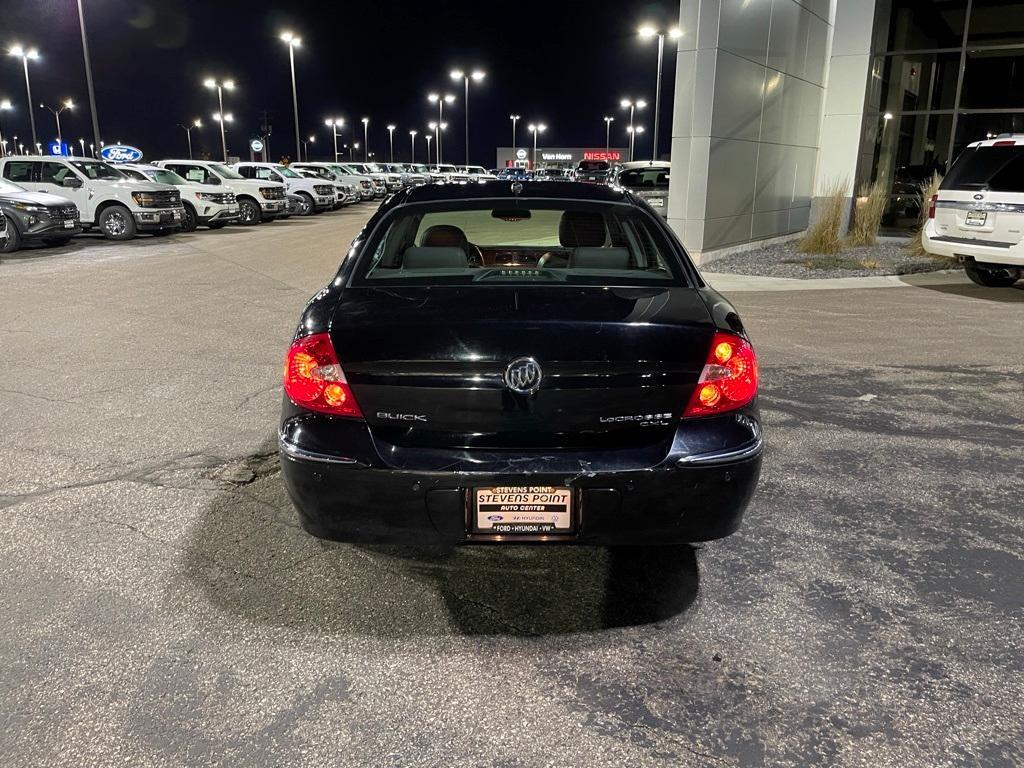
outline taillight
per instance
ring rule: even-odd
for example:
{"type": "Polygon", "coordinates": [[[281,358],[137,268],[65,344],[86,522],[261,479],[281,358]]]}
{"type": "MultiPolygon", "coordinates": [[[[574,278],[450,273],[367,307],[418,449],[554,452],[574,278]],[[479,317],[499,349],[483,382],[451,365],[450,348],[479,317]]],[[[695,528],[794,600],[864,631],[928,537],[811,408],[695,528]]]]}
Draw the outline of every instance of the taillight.
{"type": "Polygon", "coordinates": [[[935,217],[936,203],[938,196],[936,193],[931,196],[928,212],[928,219],[934,219],[935,217]]]}
{"type": "Polygon", "coordinates": [[[757,394],[758,376],[756,356],[752,347],[746,340],[734,334],[718,331],[713,336],[709,354],[693,394],[682,417],[706,416],[734,410],[750,403],[757,394]]]}
{"type": "Polygon", "coordinates": [[[362,414],[339,362],[328,334],[322,333],[304,337],[294,341],[287,353],[284,369],[284,391],[295,404],[308,409],[334,415],[362,418],[362,414]]]}

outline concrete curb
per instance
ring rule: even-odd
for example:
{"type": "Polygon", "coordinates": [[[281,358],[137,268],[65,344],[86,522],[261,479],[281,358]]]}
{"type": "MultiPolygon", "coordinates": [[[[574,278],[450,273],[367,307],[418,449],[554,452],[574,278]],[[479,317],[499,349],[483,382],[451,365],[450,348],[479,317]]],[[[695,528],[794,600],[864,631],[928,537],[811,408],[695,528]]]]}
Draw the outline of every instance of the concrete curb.
{"type": "Polygon", "coordinates": [[[808,279],[786,278],[707,272],[701,272],[704,279],[716,289],[725,292],[743,292],[825,290],[849,290],[879,288],[896,288],[920,286],[955,284],[965,284],[970,281],[961,270],[945,270],[936,272],[912,274],[840,278],[808,279]]]}

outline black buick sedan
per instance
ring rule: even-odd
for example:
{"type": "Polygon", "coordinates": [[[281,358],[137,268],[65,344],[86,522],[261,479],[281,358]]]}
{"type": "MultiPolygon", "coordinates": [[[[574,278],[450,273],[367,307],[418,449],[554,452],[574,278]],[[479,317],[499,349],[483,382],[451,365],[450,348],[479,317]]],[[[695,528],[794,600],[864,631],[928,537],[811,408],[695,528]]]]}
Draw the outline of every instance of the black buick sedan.
{"type": "Polygon", "coordinates": [[[401,543],[545,542],[614,545],[688,542],[723,537],[736,529],[758,482],[763,441],[756,401],[758,376],[756,356],[735,308],[704,283],[673,233],[653,210],[626,190],[594,185],[496,181],[469,185],[430,185],[404,190],[385,202],[354,241],[334,279],[307,304],[286,357],[279,444],[286,485],[306,530],[319,537],[345,541],[401,543]]]}

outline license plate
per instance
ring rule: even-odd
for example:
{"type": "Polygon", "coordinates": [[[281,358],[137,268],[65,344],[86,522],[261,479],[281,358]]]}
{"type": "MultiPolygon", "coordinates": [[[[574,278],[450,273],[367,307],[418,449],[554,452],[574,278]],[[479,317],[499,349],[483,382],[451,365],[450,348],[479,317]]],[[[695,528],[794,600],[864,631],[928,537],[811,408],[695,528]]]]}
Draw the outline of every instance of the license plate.
{"type": "Polygon", "coordinates": [[[475,489],[475,530],[484,533],[518,535],[571,533],[573,529],[571,489],[563,487],[491,487],[475,489]]]}
{"type": "Polygon", "coordinates": [[[965,224],[973,226],[984,226],[987,219],[987,212],[983,211],[967,211],[965,224]]]}
{"type": "Polygon", "coordinates": [[[75,227],[75,222],[72,220],[67,220],[63,222],[63,227],[66,229],[71,229],[75,227]]]}
{"type": "Polygon", "coordinates": [[[664,207],[664,198],[649,198],[648,200],[649,204],[653,207],[664,207]]]}
{"type": "Polygon", "coordinates": [[[228,214],[237,214],[239,213],[239,209],[237,208],[228,208],[227,211],[228,214]]]}

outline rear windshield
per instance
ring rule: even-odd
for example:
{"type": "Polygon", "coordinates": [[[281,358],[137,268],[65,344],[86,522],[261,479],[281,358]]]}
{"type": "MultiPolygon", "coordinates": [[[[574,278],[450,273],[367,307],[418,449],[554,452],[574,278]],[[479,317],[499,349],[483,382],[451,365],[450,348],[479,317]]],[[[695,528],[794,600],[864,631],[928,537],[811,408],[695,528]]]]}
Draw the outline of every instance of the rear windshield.
{"type": "Polygon", "coordinates": [[[377,227],[364,249],[365,258],[357,277],[367,284],[388,283],[414,284],[561,283],[588,285],[659,285],[684,283],[681,265],[657,225],[646,213],[625,205],[561,201],[505,201],[501,200],[412,205],[396,210],[377,227]]]}
{"type": "Polygon", "coordinates": [[[1006,145],[969,148],[960,155],[941,184],[940,189],[984,189],[993,191],[1024,192],[1024,145],[1006,145]]]}
{"type": "Polygon", "coordinates": [[[578,166],[578,170],[585,171],[607,171],[610,167],[608,163],[604,161],[581,161],[578,166]]]}
{"type": "Polygon", "coordinates": [[[669,185],[669,172],[667,168],[654,168],[627,169],[619,174],[618,185],[631,189],[667,189],[669,185]]]}

